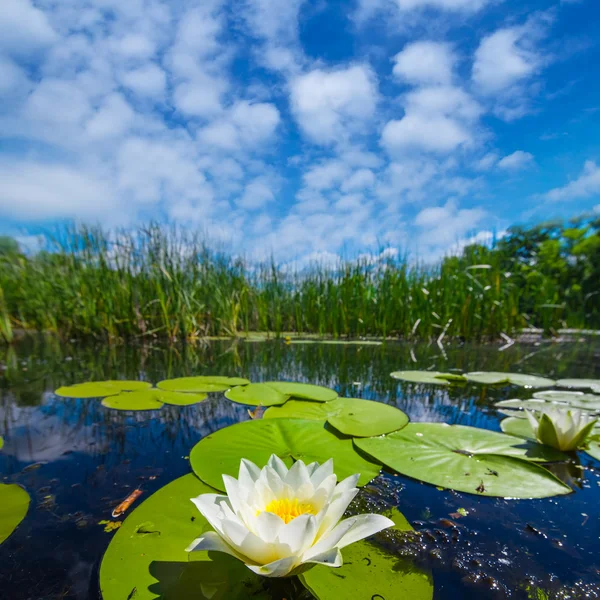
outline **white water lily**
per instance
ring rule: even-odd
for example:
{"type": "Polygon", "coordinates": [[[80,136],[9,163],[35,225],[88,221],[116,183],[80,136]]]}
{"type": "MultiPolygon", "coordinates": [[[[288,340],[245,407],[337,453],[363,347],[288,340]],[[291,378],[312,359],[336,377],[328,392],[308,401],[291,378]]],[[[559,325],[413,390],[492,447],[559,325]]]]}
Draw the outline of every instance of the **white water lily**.
{"type": "Polygon", "coordinates": [[[579,410],[569,409],[550,409],[540,413],[539,417],[529,411],[525,411],[537,440],[541,443],[565,451],[574,450],[582,446],[591,432],[598,419],[588,415],[579,410]]]}
{"type": "Polygon", "coordinates": [[[338,484],[331,459],[322,465],[297,461],[289,470],[278,456],[272,455],[267,464],[262,470],[246,459],[242,459],[238,479],[223,474],[227,495],[205,494],[191,499],[214,530],[205,533],[191,543],[187,551],[211,550],[225,552],[244,562],[248,568],[260,575],[270,577],[282,577],[294,575],[317,563],[337,568],[342,565],[341,548],[394,525],[393,521],[383,515],[369,514],[359,515],[340,521],[347,507],[358,492],[356,485],[359,475],[350,476],[338,484]]]}

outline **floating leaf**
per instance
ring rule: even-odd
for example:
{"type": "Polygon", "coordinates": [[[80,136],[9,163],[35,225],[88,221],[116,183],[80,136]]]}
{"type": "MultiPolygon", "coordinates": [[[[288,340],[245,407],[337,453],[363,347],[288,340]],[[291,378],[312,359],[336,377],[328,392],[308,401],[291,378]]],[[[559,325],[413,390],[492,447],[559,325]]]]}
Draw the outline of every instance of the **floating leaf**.
{"type": "MultiPolygon", "coordinates": [[[[387,552],[371,541],[362,540],[347,547],[342,550],[344,565],[337,569],[321,566],[317,566],[300,575],[300,582],[319,600],[339,600],[343,599],[370,600],[383,598],[387,600],[430,600],[433,595],[433,583],[431,573],[417,568],[410,559],[400,557],[395,553],[387,552]]],[[[397,510],[393,509],[386,515],[394,520],[395,526],[391,531],[413,531],[412,527],[397,510]]]]}
{"type": "Polygon", "coordinates": [[[382,437],[354,439],[357,447],[395,471],[430,484],[473,494],[518,498],[537,498],[570,493],[570,489],[545,469],[531,462],[561,460],[565,458],[564,454],[553,449],[492,431],[457,425],[450,426],[438,423],[411,423],[401,430],[382,437]]]}
{"type": "Polygon", "coordinates": [[[2,436],[0,436],[0,448],[1,450],[4,444],[4,440],[2,436]]]}
{"type": "Polygon", "coordinates": [[[142,381],[122,380],[109,380],[100,383],[105,384],[120,391],[140,391],[148,389],[152,387],[151,383],[142,381]]]}
{"type": "Polygon", "coordinates": [[[328,402],[337,398],[339,393],[331,389],[313,384],[290,382],[282,382],[270,381],[263,384],[270,386],[280,393],[288,396],[292,398],[315,401],[316,402],[328,402]]]}
{"type": "Polygon", "coordinates": [[[102,405],[115,410],[132,411],[155,410],[162,408],[163,404],[157,397],[154,391],[148,389],[147,391],[129,392],[124,392],[114,396],[107,397],[102,400],[102,405]]]}
{"type": "Polygon", "coordinates": [[[113,538],[103,558],[100,570],[100,587],[103,600],[148,600],[161,598],[167,600],[246,600],[251,597],[260,600],[269,600],[270,596],[262,590],[264,580],[245,567],[240,561],[220,552],[195,552],[192,556],[184,550],[187,546],[204,532],[211,529],[207,522],[190,500],[200,494],[215,492],[191,473],[172,482],[156,492],[131,513],[113,538]]]}
{"type": "Polygon", "coordinates": [[[186,377],[164,380],[157,383],[157,387],[166,391],[189,392],[223,392],[235,386],[243,386],[247,385],[251,382],[244,378],[220,376],[196,376],[192,377],[186,377]]]}
{"type": "Polygon", "coordinates": [[[30,498],[27,492],[21,486],[14,484],[4,484],[0,483],[0,545],[10,536],[26,515],[29,507],[30,498]]]}
{"type": "Polygon", "coordinates": [[[235,387],[229,390],[225,394],[226,398],[237,403],[258,406],[270,406],[283,404],[288,400],[290,396],[278,391],[270,385],[265,383],[255,383],[242,387],[235,387]]]}
{"type": "Polygon", "coordinates": [[[561,379],[556,382],[556,385],[560,387],[582,389],[600,387],[600,379],[570,378],[572,379],[561,379]]]}
{"type": "Polygon", "coordinates": [[[491,385],[507,384],[508,383],[525,387],[549,387],[555,384],[554,380],[542,377],[518,373],[504,372],[470,372],[465,375],[468,380],[473,382],[491,385]]]}
{"type": "Polygon", "coordinates": [[[111,396],[119,394],[120,392],[119,388],[114,386],[107,382],[87,382],[84,383],[61,387],[55,391],[55,394],[62,397],[71,398],[97,398],[111,396]]]}
{"type": "Polygon", "coordinates": [[[464,376],[451,373],[432,371],[421,371],[409,370],[407,371],[397,371],[390,373],[393,378],[416,383],[421,383],[443,385],[448,385],[454,382],[465,382],[466,380],[464,376]]]}
{"type": "Polygon", "coordinates": [[[380,466],[364,458],[355,450],[350,439],[342,439],[332,432],[325,429],[323,422],[300,419],[267,419],[242,422],[222,429],[202,439],[191,451],[190,460],[194,472],[205,482],[215,488],[223,490],[222,474],[229,474],[237,478],[241,459],[246,458],[252,461],[260,468],[266,465],[271,454],[276,454],[290,466],[293,460],[302,460],[306,463],[315,462],[323,463],[332,458],[334,462],[334,468],[339,480],[356,473],[360,473],[359,485],[363,486],[379,474],[380,466]]]}
{"type": "Polygon", "coordinates": [[[572,400],[568,404],[564,402],[549,401],[539,398],[527,399],[529,400],[519,399],[510,399],[497,402],[494,406],[505,409],[538,410],[554,409],[562,407],[566,409],[571,408],[576,408],[588,412],[595,412],[600,411],[600,402],[575,402],[572,400]]]}
{"type": "Polygon", "coordinates": [[[319,403],[308,401],[290,400],[283,405],[270,408],[266,411],[263,418],[295,418],[319,420],[326,421],[343,434],[351,436],[366,437],[385,434],[402,428],[409,422],[408,416],[397,408],[378,402],[352,398],[340,398],[326,403],[319,403]]]}
{"type": "MultiPolygon", "coordinates": [[[[502,430],[507,434],[529,440],[536,441],[535,435],[528,419],[510,417],[501,421],[500,426],[502,430]]],[[[580,449],[597,460],[600,460],[600,429],[594,429],[599,432],[591,436],[587,443],[587,447],[580,449]]]]}

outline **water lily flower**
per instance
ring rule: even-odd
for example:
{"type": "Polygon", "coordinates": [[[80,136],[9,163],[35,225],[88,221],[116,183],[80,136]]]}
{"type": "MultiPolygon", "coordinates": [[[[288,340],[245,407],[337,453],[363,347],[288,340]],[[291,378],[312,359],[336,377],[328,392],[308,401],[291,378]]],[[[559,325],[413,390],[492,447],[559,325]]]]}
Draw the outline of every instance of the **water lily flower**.
{"type": "Polygon", "coordinates": [[[214,530],[205,533],[191,543],[187,551],[219,551],[227,553],[244,562],[248,568],[260,575],[270,577],[283,577],[297,574],[316,564],[338,567],[342,565],[342,548],[394,525],[393,521],[383,515],[365,514],[339,520],[358,491],[356,484],[360,475],[352,475],[338,484],[331,459],[321,465],[317,463],[306,464],[299,460],[289,470],[277,455],[272,455],[262,470],[248,460],[242,458],[238,479],[223,474],[227,495],[205,494],[191,499],[214,530]]]}
{"type": "Polygon", "coordinates": [[[598,419],[588,415],[579,410],[551,409],[540,413],[539,417],[529,411],[525,411],[534,433],[540,443],[565,451],[575,450],[583,445],[594,427],[598,419]]]}

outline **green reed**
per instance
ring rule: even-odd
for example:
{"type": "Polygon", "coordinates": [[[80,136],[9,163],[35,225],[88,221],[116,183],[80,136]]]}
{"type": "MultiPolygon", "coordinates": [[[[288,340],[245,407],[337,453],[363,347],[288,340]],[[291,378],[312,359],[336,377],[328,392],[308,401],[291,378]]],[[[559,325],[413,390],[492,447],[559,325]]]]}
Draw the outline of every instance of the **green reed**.
{"type": "Polygon", "coordinates": [[[508,335],[530,325],[551,331],[560,327],[598,327],[600,323],[597,295],[600,249],[592,243],[599,230],[586,221],[583,239],[592,250],[582,257],[575,246],[560,245],[561,261],[546,247],[548,240],[563,239],[553,230],[534,244],[531,256],[518,256],[525,243],[515,246],[512,236],[500,241],[494,249],[469,245],[460,256],[447,257],[434,266],[410,263],[406,257],[389,257],[379,260],[348,260],[333,268],[317,264],[297,272],[282,268],[273,261],[258,266],[208,247],[200,236],[177,229],[150,225],[134,231],[109,232],[89,227],[67,227],[48,237],[48,249],[28,258],[20,254],[0,257],[0,339],[11,342],[13,328],[53,332],[64,338],[87,337],[115,340],[156,337],[177,340],[216,336],[232,336],[253,331],[314,333],[325,336],[373,336],[436,339],[441,336],[474,339],[496,338],[502,333],[508,335]]]}

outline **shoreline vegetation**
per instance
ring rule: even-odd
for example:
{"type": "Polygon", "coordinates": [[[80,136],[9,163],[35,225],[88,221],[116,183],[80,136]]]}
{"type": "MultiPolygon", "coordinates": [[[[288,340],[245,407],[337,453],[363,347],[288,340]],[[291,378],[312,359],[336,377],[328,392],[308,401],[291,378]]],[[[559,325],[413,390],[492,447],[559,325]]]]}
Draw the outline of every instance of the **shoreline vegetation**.
{"type": "Polygon", "coordinates": [[[18,332],[49,332],[65,339],[82,338],[123,341],[157,338],[173,341],[217,337],[246,337],[249,341],[266,336],[309,336],[323,338],[435,339],[494,340],[537,329],[552,336],[565,329],[600,330],[600,215],[586,215],[564,222],[545,223],[527,228],[513,227],[490,247],[477,244],[465,246],[459,256],[447,256],[434,265],[421,264],[390,252],[341,262],[337,265],[313,264],[296,271],[272,261],[258,265],[207,247],[200,236],[179,229],[151,225],[132,231],[109,231],[81,226],[66,226],[49,237],[45,249],[27,257],[12,238],[0,237],[0,342],[11,342],[18,332]]]}

